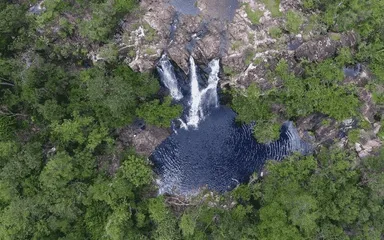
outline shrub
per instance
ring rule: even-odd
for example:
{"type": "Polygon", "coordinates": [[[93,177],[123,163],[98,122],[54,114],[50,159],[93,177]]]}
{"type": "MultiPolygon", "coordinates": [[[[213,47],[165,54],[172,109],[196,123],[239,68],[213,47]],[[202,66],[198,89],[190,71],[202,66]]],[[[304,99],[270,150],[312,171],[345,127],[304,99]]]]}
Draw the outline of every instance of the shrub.
{"type": "Polygon", "coordinates": [[[150,102],[145,103],[138,108],[136,112],[137,116],[144,119],[148,123],[160,127],[170,127],[171,120],[176,118],[181,115],[182,110],[182,106],[178,105],[171,105],[171,97],[166,97],[163,103],[156,99],[150,102]]]}
{"type": "Polygon", "coordinates": [[[245,7],[245,11],[247,14],[248,18],[251,22],[251,23],[255,25],[260,23],[259,22],[260,18],[263,16],[263,12],[262,11],[257,9],[258,10],[252,10],[250,6],[248,5],[250,4],[246,4],[245,7]]]}
{"type": "Polygon", "coordinates": [[[282,30],[278,27],[271,27],[268,31],[272,38],[280,38],[282,34],[282,30]]]}
{"type": "Polygon", "coordinates": [[[301,25],[302,25],[303,21],[303,20],[302,16],[298,13],[291,10],[287,12],[286,17],[286,24],[285,26],[288,31],[295,34],[299,33],[301,25]]]}

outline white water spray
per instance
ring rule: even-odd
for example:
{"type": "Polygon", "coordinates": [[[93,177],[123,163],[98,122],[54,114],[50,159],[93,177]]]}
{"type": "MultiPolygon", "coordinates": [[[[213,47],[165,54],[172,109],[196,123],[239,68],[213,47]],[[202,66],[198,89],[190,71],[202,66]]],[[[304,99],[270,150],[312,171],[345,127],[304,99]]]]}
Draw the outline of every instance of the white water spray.
{"type": "Polygon", "coordinates": [[[189,60],[190,62],[190,69],[191,73],[190,76],[191,96],[189,104],[190,106],[189,114],[187,118],[187,125],[197,127],[198,124],[200,120],[201,106],[200,101],[201,103],[201,95],[199,90],[199,86],[196,71],[196,66],[193,57],[191,56],[189,60]]]}
{"type": "Polygon", "coordinates": [[[186,130],[188,130],[188,127],[186,123],[180,118],[178,119],[180,123],[180,128],[182,128],[186,130]]]}
{"type": "MultiPolygon", "coordinates": [[[[200,121],[204,118],[205,112],[207,112],[208,108],[217,107],[219,106],[218,99],[217,87],[219,79],[218,74],[220,70],[219,61],[218,59],[213,60],[209,63],[210,71],[207,87],[200,90],[199,85],[197,73],[197,68],[194,60],[192,56],[189,58],[190,68],[190,98],[188,102],[189,108],[185,123],[180,119],[182,128],[188,129],[188,126],[192,126],[193,128],[197,128],[200,121]]],[[[163,55],[160,61],[160,67],[158,67],[159,73],[161,74],[162,80],[164,84],[169,90],[171,95],[175,100],[179,100],[183,98],[183,96],[177,84],[177,80],[174,71],[173,67],[166,55],[163,55]]]]}
{"type": "Polygon", "coordinates": [[[207,96],[208,104],[211,106],[218,107],[219,103],[218,102],[218,98],[217,87],[219,79],[218,75],[220,68],[219,64],[219,60],[212,60],[209,64],[209,66],[211,70],[208,80],[208,86],[202,92],[202,97],[207,96]]]}
{"type": "Polygon", "coordinates": [[[166,55],[163,55],[160,60],[160,66],[162,67],[158,67],[158,70],[161,75],[164,85],[168,88],[173,99],[178,100],[182,99],[184,97],[183,96],[178,86],[177,81],[172,64],[171,64],[166,55]]]}
{"type": "Polygon", "coordinates": [[[190,80],[191,92],[190,107],[189,114],[187,118],[187,125],[197,128],[198,124],[199,124],[200,120],[204,118],[204,107],[218,107],[217,86],[219,79],[218,75],[220,68],[219,64],[219,60],[212,60],[209,64],[211,71],[208,78],[208,86],[200,91],[196,71],[196,66],[193,58],[190,56],[190,67],[191,71],[190,80]]]}

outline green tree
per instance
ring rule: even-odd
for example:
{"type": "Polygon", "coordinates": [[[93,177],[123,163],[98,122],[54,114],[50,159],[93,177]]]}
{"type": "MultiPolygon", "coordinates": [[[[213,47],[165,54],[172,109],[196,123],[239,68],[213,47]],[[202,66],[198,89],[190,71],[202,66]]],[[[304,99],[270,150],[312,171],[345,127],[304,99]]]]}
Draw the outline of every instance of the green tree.
{"type": "Polygon", "coordinates": [[[123,178],[127,179],[128,181],[136,187],[144,186],[150,184],[152,181],[152,177],[151,170],[146,162],[142,159],[132,155],[128,156],[127,156],[120,169],[123,178]]]}
{"type": "Polygon", "coordinates": [[[84,19],[79,26],[81,35],[87,37],[91,40],[96,41],[106,42],[111,35],[118,21],[118,16],[126,13],[134,9],[136,5],[136,0],[120,0],[112,1],[106,0],[108,1],[102,1],[98,3],[94,3],[91,5],[92,11],[92,15],[91,19],[84,19]]]}
{"type": "Polygon", "coordinates": [[[238,113],[237,120],[241,122],[249,124],[249,123],[256,122],[254,130],[254,134],[256,139],[260,142],[265,143],[278,139],[280,135],[280,127],[276,120],[276,116],[272,113],[271,106],[272,102],[269,96],[270,92],[266,92],[262,93],[260,89],[256,85],[252,84],[245,92],[240,91],[234,93],[232,103],[232,108],[238,113]]]}
{"type": "Polygon", "coordinates": [[[4,140],[8,140],[12,138],[13,136],[13,131],[15,130],[14,125],[15,127],[15,122],[13,118],[8,116],[1,116],[0,114],[0,139],[4,140]]]}
{"type": "Polygon", "coordinates": [[[108,76],[104,70],[100,68],[93,69],[82,72],[81,80],[87,84],[87,93],[91,106],[96,113],[99,120],[104,126],[118,127],[132,122],[135,117],[135,111],[140,102],[145,100],[158,91],[159,86],[158,82],[150,76],[145,74],[141,75],[132,71],[129,67],[120,66],[112,70],[112,76],[108,76]]]}
{"type": "Polygon", "coordinates": [[[180,239],[180,233],[177,227],[177,220],[172,214],[169,209],[167,209],[164,203],[164,199],[161,197],[150,200],[149,205],[149,209],[150,217],[156,225],[155,230],[153,234],[153,237],[160,240],[169,240],[180,239]]]}
{"type": "Polygon", "coordinates": [[[305,116],[315,112],[320,112],[328,115],[338,120],[342,120],[357,114],[357,109],[359,105],[359,101],[357,97],[354,93],[355,89],[351,87],[341,85],[340,83],[343,78],[341,67],[330,60],[325,61],[319,64],[311,64],[306,68],[305,77],[302,79],[298,78],[289,72],[288,65],[286,60],[281,60],[276,67],[276,75],[283,80],[283,93],[279,96],[279,100],[284,104],[288,117],[305,116]]]}
{"type": "Polygon", "coordinates": [[[178,105],[172,105],[171,101],[173,100],[169,97],[166,97],[160,105],[160,101],[156,99],[150,102],[144,103],[138,108],[136,112],[137,116],[144,119],[148,123],[160,127],[170,127],[171,120],[175,119],[181,114],[182,110],[182,106],[178,105]]]}
{"type": "Polygon", "coordinates": [[[1,11],[0,12],[0,35],[2,36],[0,40],[0,53],[3,54],[9,53],[13,50],[12,47],[12,43],[17,37],[20,34],[28,27],[28,23],[26,17],[26,9],[24,5],[18,4],[9,4],[1,3],[0,6],[1,11]]]}
{"type": "Polygon", "coordinates": [[[74,119],[72,120],[64,120],[61,124],[55,121],[52,125],[52,132],[55,138],[56,138],[62,143],[65,145],[71,142],[76,142],[80,144],[82,144],[87,140],[86,136],[87,136],[86,130],[88,126],[92,124],[95,120],[91,117],[81,117],[78,112],[77,114],[76,111],[73,115],[74,119]]]}
{"type": "Polygon", "coordinates": [[[43,187],[57,189],[65,187],[69,182],[75,178],[75,170],[72,164],[72,158],[65,153],[59,152],[51,159],[48,162],[45,166],[40,175],[40,181],[43,187]]]}

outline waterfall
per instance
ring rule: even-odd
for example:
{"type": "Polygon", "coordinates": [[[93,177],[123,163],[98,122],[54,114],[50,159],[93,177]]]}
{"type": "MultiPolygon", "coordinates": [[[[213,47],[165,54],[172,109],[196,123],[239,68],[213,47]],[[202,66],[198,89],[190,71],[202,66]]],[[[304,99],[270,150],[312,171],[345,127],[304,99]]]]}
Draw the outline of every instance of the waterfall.
{"type": "MultiPolygon", "coordinates": [[[[218,75],[220,70],[219,60],[217,59],[212,60],[209,64],[210,72],[208,78],[208,83],[206,87],[200,90],[198,79],[197,68],[194,60],[191,55],[189,59],[190,67],[190,98],[188,102],[188,106],[189,110],[187,114],[185,124],[183,121],[182,127],[187,130],[189,125],[196,129],[200,121],[204,118],[205,114],[212,108],[216,108],[219,106],[218,99],[217,87],[219,79],[218,75]]],[[[167,56],[163,55],[159,62],[158,70],[164,85],[168,88],[173,99],[178,101],[184,97],[181,92],[177,82],[173,67],[167,56]]]]}
{"type": "Polygon", "coordinates": [[[165,86],[168,88],[173,99],[178,100],[182,99],[184,97],[183,96],[178,86],[177,81],[172,64],[171,63],[166,55],[163,55],[159,61],[160,65],[160,66],[157,67],[157,69],[165,86]]]}
{"type": "Polygon", "coordinates": [[[202,111],[201,104],[201,95],[199,90],[199,86],[196,71],[196,66],[194,60],[192,56],[190,56],[190,79],[191,95],[189,103],[190,107],[189,114],[187,118],[187,125],[197,127],[198,124],[200,120],[200,116],[202,111]]]}
{"type": "Polygon", "coordinates": [[[190,78],[191,96],[189,104],[190,106],[189,114],[187,117],[187,125],[197,128],[200,120],[204,118],[204,110],[209,110],[206,108],[214,107],[218,107],[217,86],[219,79],[218,75],[220,68],[219,64],[219,60],[212,60],[209,64],[210,69],[210,73],[208,79],[208,86],[200,91],[199,89],[198,78],[197,78],[195,61],[191,55],[190,59],[190,70],[191,68],[190,78]]]}
{"type": "Polygon", "coordinates": [[[159,176],[158,182],[160,194],[169,193],[173,194],[192,195],[197,194],[201,188],[207,187],[212,190],[223,192],[234,188],[240,183],[247,182],[252,174],[260,172],[267,160],[273,160],[280,161],[294,152],[305,154],[311,152],[311,146],[300,138],[299,134],[291,122],[284,123],[281,129],[280,139],[268,144],[259,144],[253,135],[254,124],[238,126],[235,121],[236,113],[229,108],[220,105],[217,88],[220,68],[219,60],[213,60],[208,64],[209,69],[206,83],[199,82],[199,78],[203,72],[199,70],[193,58],[189,58],[190,71],[189,76],[189,82],[185,84],[184,77],[177,81],[172,65],[167,57],[163,56],[160,61],[159,71],[165,86],[169,89],[172,96],[175,100],[184,99],[178,103],[183,104],[184,112],[181,118],[173,120],[174,127],[172,134],[157,147],[150,157],[155,167],[155,171],[159,176]],[[180,88],[185,93],[183,97],[180,88]]]}
{"type": "Polygon", "coordinates": [[[206,97],[207,98],[207,102],[210,106],[217,107],[219,106],[218,100],[217,87],[219,79],[218,74],[220,69],[219,60],[212,60],[209,64],[209,66],[211,70],[208,80],[208,84],[207,88],[202,91],[202,97],[206,97]]]}

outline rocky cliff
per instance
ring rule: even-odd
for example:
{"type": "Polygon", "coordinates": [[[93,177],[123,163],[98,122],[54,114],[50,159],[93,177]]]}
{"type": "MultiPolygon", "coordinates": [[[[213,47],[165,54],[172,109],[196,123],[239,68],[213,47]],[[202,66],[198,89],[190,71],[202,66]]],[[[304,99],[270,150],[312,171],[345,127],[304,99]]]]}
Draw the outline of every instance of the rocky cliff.
{"type": "MultiPolygon", "coordinates": [[[[286,0],[281,0],[279,5],[268,4],[268,1],[241,0],[238,2],[234,0],[198,0],[194,3],[189,3],[187,14],[183,13],[182,5],[174,5],[175,1],[159,0],[142,0],[137,16],[132,15],[121,24],[122,32],[116,35],[119,57],[124,59],[133,69],[143,72],[154,70],[157,62],[164,51],[184,72],[188,74],[188,59],[191,54],[199,64],[206,64],[214,58],[220,58],[222,66],[221,79],[220,83],[222,87],[246,88],[253,83],[257,84],[259,88],[265,91],[280,85],[279,81],[268,77],[269,72],[274,71],[279,59],[286,59],[291,71],[299,76],[303,71],[300,66],[300,61],[320,62],[332,57],[343,47],[351,47],[357,44],[358,38],[354,32],[334,33],[327,32],[322,25],[314,24],[311,20],[311,14],[302,12],[300,1],[286,0]],[[280,16],[289,14],[292,10],[299,14],[295,16],[298,27],[280,16]]],[[[353,125],[346,127],[345,123],[328,120],[324,115],[313,115],[297,120],[297,126],[302,135],[309,136],[318,146],[327,143],[337,143],[341,146],[346,146],[348,142],[348,129],[353,129],[353,125]],[[327,125],[320,124],[325,121],[332,123],[327,125]]],[[[371,94],[363,89],[370,80],[369,70],[363,68],[357,74],[345,77],[345,83],[353,83],[357,85],[360,100],[364,103],[361,110],[364,120],[368,121],[371,127],[362,133],[363,139],[356,146],[356,151],[360,152],[365,151],[361,156],[365,156],[373,148],[382,144],[375,134],[381,126],[374,118],[377,108],[373,103],[371,94]]],[[[351,123],[357,119],[345,119],[351,123]]]]}

